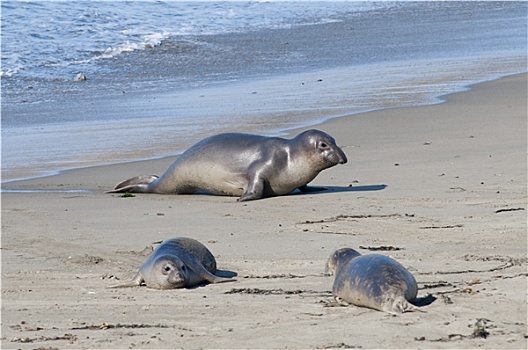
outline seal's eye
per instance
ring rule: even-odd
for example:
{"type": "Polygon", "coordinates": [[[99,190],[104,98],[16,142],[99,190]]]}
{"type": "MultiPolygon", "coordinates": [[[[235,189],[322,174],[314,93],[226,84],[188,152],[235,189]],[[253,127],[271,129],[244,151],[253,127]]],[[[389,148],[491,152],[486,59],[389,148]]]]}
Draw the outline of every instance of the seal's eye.
{"type": "Polygon", "coordinates": [[[324,149],[328,148],[328,144],[324,142],[321,142],[320,144],[320,148],[324,149]]]}
{"type": "Polygon", "coordinates": [[[167,266],[164,267],[164,271],[167,272],[171,271],[171,267],[167,265],[167,266]]]}
{"type": "Polygon", "coordinates": [[[184,265],[182,265],[181,268],[182,271],[186,271],[186,266],[184,265]]]}

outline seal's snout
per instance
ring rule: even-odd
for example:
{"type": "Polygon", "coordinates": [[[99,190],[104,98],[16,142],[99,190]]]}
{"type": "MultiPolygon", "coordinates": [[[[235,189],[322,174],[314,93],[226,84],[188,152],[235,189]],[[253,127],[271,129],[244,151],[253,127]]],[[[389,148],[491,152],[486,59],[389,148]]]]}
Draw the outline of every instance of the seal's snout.
{"type": "Polygon", "coordinates": [[[337,152],[339,159],[338,163],[341,164],[346,164],[348,160],[344,152],[338,146],[338,152],[337,152]]]}

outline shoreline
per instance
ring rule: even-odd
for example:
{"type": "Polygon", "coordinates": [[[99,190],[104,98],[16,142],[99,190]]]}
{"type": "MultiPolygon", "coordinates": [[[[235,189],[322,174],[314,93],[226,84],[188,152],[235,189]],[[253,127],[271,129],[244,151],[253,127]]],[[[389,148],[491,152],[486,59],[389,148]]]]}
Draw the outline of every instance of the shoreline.
{"type": "MultiPolygon", "coordinates": [[[[526,36],[525,5],[517,2],[499,3],[430,2],[426,3],[338,3],[288,4],[286,13],[282,4],[261,3],[215,4],[209,3],[195,7],[191,4],[148,5],[161,10],[141,15],[141,5],[117,10],[114,25],[123,26],[132,15],[142,19],[134,25],[152,25],[153,30],[163,22],[175,29],[185,20],[202,23],[200,28],[188,28],[183,32],[166,30],[159,44],[119,54],[112,58],[77,64],[74,51],[87,43],[66,35],[62,38],[51,36],[52,42],[66,40],[64,49],[70,47],[74,52],[60,50],[55,54],[58,61],[70,56],[66,65],[41,61],[38,56],[50,54],[36,49],[27,53],[36,59],[23,64],[20,72],[2,80],[2,180],[26,179],[73,168],[174,155],[209,135],[231,131],[276,135],[281,130],[315,123],[323,119],[383,108],[426,104],[436,97],[461,90],[461,87],[526,70],[526,36]],[[174,23],[171,10],[192,9],[174,23]],[[272,25],[286,18],[296,18],[284,26],[272,25]],[[87,80],[75,81],[77,74],[84,74],[87,80]],[[226,18],[217,17],[224,10],[231,15],[226,18]],[[255,17],[255,10],[267,15],[262,18],[255,17]],[[224,32],[232,25],[241,30],[224,32]],[[230,11],[236,8],[242,12],[236,15],[230,11]]],[[[52,18],[69,13],[92,11],[90,6],[50,6],[48,12],[52,18]]],[[[13,19],[9,45],[13,52],[23,48],[12,46],[15,40],[30,28],[13,19]]],[[[31,18],[33,4],[26,7],[6,7],[6,11],[31,18]]],[[[98,23],[102,18],[96,17],[89,24],[72,15],[68,20],[82,28],[98,23]]],[[[82,51],[82,55],[98,57],[102,52],[82,51]]],[[[13,55],[14,63],[22,58],[13,55]]],[[[44,11],[49,6],[37,7],[44,11]]]]}
{"type": "MultiPolygon", "coordinates": [[[[292,133],[297,130],[304,130],[324,124],[334,119],[364,116],[368,118],[368,114],[380,111],[387,110],[405,108],[414,108],[426,106],[431,106],[446,103],[450,96],[472,90],[476,86],[527,73],[523,72],[504,75],[490,79],[466,85],[461,85],[458,91],[442,95],[435,96],[434,100],[439,102],[433,102],[409,106],[383,107],[377,108],[367,111],[361,111],[356,113],[339,116],[321,117],[321,121],[308,120],[305,124],[291,127],[286,126],[280,129],[265,133],[260,133],[263,135],[287,137],[292,137],[292,133]]],[[[16,184],[41,178],[59,176],[64,173],[92,168],[112,166],[114,165],[150,161],[161,161],[168,160],[170,163],[186,149],[194,144],[194,142],[178,143],[185,146],[182,151],[175,154],[141,158],[138,153],[130,160],[105,163],[94,165],[81,166],[51,171],[47,174],[38,175],[20,178],[10,178],[4,181],[3,178],[0,184],[2,192],[16,192],[16,188],[7,188],[11,184],[16,184]]],[[[309,114],[317,114],[317,111],[313,111],[309,114]]],[[[211,135],[205,134],[204,138],[211,135]]],[[[237,133],[238,130],[231,130],[237,133]]],[[[17,170],[12,170],[15,174],[17,170]]]]}
{"type": "MultiPolygon", "coordinates": [[[[2,194],[2,348],[33,349],[38,347],[110,349],[215,348],[269,348],[318,349],[352,347],[360,348],[527,348],[527,280],[526,213],[527,73],[475,85],[471,90],[446,96],[445,104],[387,109],[327,121],[316,127],[332,135],[347,155],[349,162],[321,172],[311,184],[328,188],[323,192],[291,195],[240,203],[233,197],[202,195],[167,195],[139,194],[130,198],[103,193],[119,181],[139,174],[163,172],[171,163],[168,158],[72,170],[59,175],[20,182],[20,189],[63,190],[90,189],[90,193],[40,192],[2,194]],[[341,246],[359,249],[362,254],[376,253],[393,256],[415,276],[419,287],[418,298],[432,296],[434,300],[417,312],[395,316],[359,307],[330,307],[333,278],[323,275],[326,258],[341,246]],[[144,250],[158,241],[179,236],[193,237],[206,245],[216,257],[219,269],[237,272],[237,282],[208,285],[192,289],[158,291],[146,288],[110,289],[105,287],[130,279],[146,257],[144,250]]],[[[307,128],[289,130],[293,134],[307,128]]]]}

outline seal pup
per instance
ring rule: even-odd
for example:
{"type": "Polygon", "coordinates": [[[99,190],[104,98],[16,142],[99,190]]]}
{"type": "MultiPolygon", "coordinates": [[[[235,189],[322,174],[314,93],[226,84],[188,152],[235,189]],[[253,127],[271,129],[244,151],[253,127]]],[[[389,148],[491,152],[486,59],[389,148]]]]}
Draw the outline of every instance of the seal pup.
{"type": "Polygon", "coordinates": [[[297,189],[306,192],[312,190],[306,185],[311,181],[323,170],[347,162],[347,157],[331,136],[319,130],[308,130],[291,139],[236,133],[228,133],[215,135],[198,142],[186,151],[159,177],[155,175],[141,175],[119,183],[109,193],[125,192],[171,194],[189,194],[201,190],[217,195],[238,196],[240,202],[287,194],[297,189]]]}
{"type": "Polygon", "coordinates": [[[363,255],[351,248],[343,248],[334,252],[329,258],[326,265],[326,275],[336,274],[332,290],[334,296],[337,301],[342,303],[371,308],[393,314],[403,313],[407,311],[419,311],[410,304],[416,297],[418,289],[416,281],[412,274],[398,262],[387,256],[379,254],[363,255]]]}
{"type": "Polygon", "coordinates": [[[174,238],[164,241],[158,246],[141,266],[135,277],[131,281],[121,284],[112,286],[109,288],[131,287],[138,286],[145,282],[146,287],[157,289],[164,289],[187,288],[195,286],[204,282],[215,283],[234,281],[236,280],[217,276],[215,274],[217,270],[216,261],[211,252],[201,243],[194,239],[181,237],[183,238],[174,238]]]}

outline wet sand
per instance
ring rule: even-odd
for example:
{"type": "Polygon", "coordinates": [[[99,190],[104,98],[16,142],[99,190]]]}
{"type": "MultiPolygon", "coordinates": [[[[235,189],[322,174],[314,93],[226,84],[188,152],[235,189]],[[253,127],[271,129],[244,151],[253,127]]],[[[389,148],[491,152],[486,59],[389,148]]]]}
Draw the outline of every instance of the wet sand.
{"type": "Polygon", "coordinates": [[[2,193],[2,349],[22,349],[229,348],[527,348],[527,285],[526,204],[527,86],[526,73],[475,86],[469,91],[445,97],[448,102],[431,106],[385,110],[335,119],[315,127],[333,135],[349,157],[349,163],[323,171],[311,184],[328,187],[328,191],[291,195],[238,204],[235,198],[199,194],[180,196],[139,194],[131,198],[103,193],[119,181],[139,174],[162,173],[175,158],[168,158],[73,170],[53,176],[8,184],[19,191],[2,193]],[[363,254],[376,253],[391,255],[409,269],[418,281],[420,298],[425,300],[422,311],[395,316],[360,307],[330,307],[332,277],[323,276],[325,261],[335,249],[347,246],[359,249],[363,254]],[[194,289],[159,291],[140,287],[120,290],[107,287],[132,277],[154,242],[177,236],[190,236],[206,244],[217,258],[219,269],[237,272],[237,282],[202,286],[194,289]]]}

